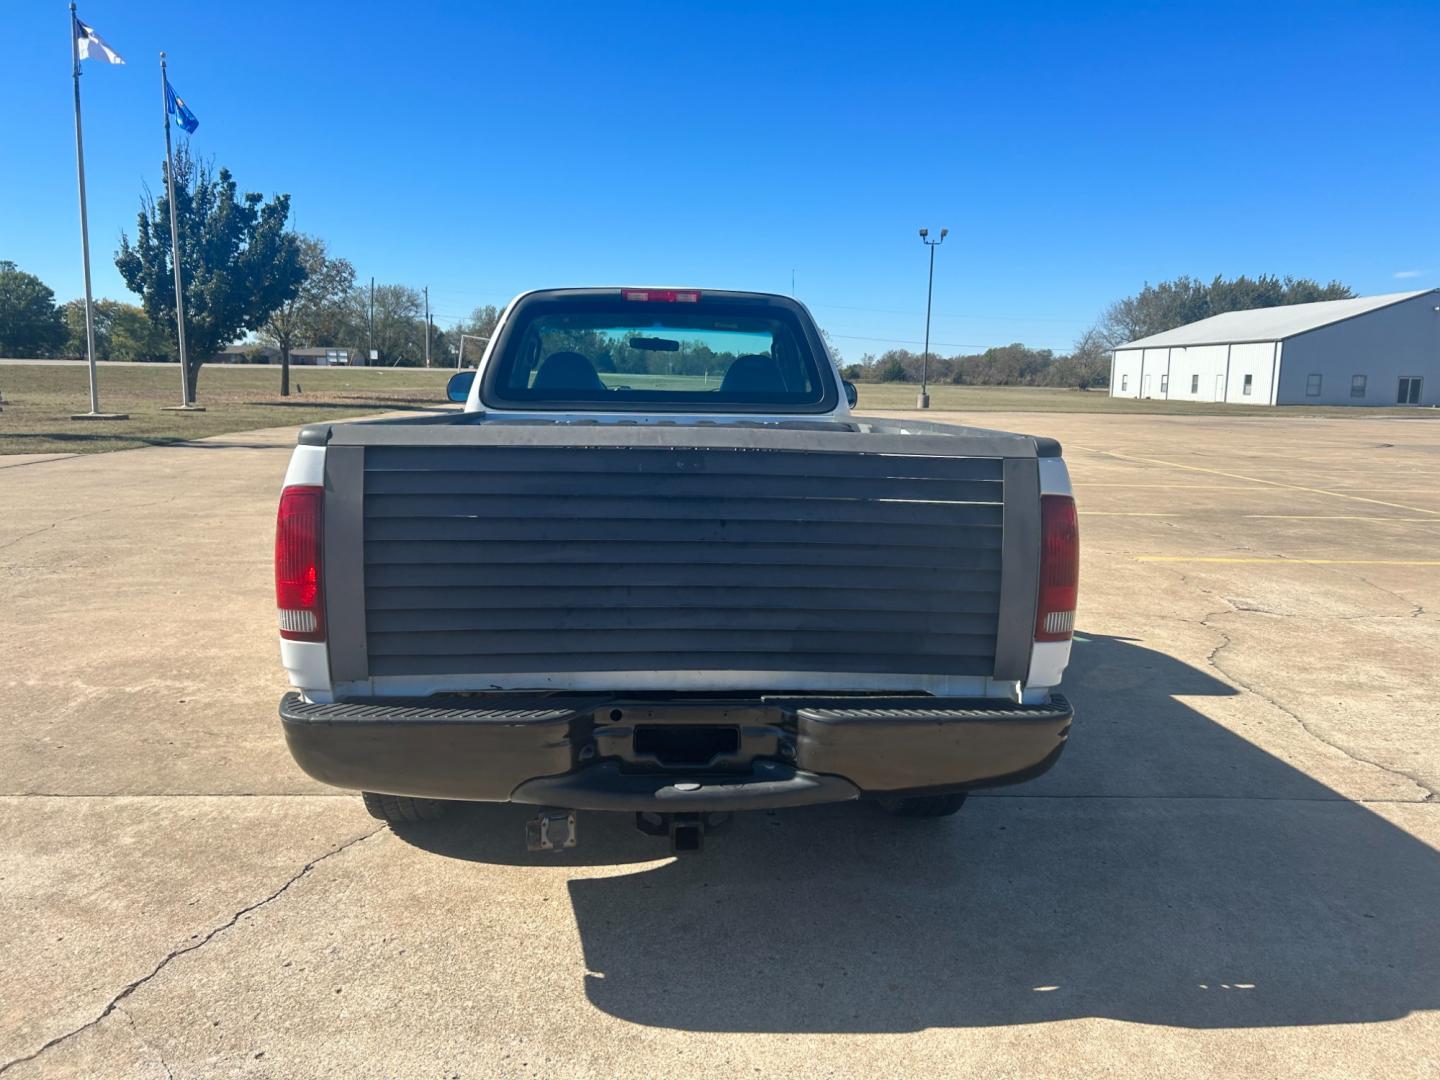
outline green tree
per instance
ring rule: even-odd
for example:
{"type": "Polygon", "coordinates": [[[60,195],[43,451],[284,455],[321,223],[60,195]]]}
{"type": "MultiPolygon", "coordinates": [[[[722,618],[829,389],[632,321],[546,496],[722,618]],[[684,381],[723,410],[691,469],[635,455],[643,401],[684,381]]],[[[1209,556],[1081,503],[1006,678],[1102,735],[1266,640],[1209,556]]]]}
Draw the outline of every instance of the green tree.
{"type": "Polygon", "coordinates": [[[47,356],[59,350],[65,342],[66,328],[52,290],[37,277],[18,269],[15,262],[0,260],[0,356],[25,358],[47,356]]]}
{"type": "Polygon", "coordinates": [[[994,347],[978,355],[952,358],[941,363],[940,369],[943,373],[949,365],[951,382],[979,385],[1035,385],[1055,360],[1052,351],[1031,349],[1019,343],[994,347]]]}
{"type": "MultiPolygon", "coordinates": [[[[209,163],[192,158],[184,142],[175,156],[174,172],[179,249],[185,297],[187,359],[186,390],[192,401],[202,363],[247,331],[258,331],[281,304],[294,297],[306,278],[296,237],[286,230],[290,196],[281,194],[266,202],[259,193],[237,194],[237,185],[227,168],[215,172],[209,163]]],[[[148,318],[175,333],[175,302],[167,195],[155,198],[148,191],[142,196],[135,241],[123,234],[115,262],[128,288],[141,297],[148,318]]]]}
{"type": "MultiPolygon", "coordinates": [[[[374,290],[374,348],[379,355],[377,363],[389,366],[415,366],[423,362],[424,336],[423,302],[419,292],[406,285],[377,285],[374,290]]],[[[371,290],[366,286],[352,289],[345,305],[347,334],[356,342],[367,341],[371,290]]]]}
{"type": "Polygon", "coordinates": [[[1146,284],[1139,294],[1115,302],[1102,315],[1097,328],[1107,347],[1111,348],[1224,312],[1348,298],[1356,295],[1349,287],[1335,280],[1323,285],[1311,279],[1262,275],[1256,278],[1242,276],[1228,280],[1218,275],[1208,284],[1186,276],[1154,285],[1146,284]]]}
{"type": "Polygon", "coordinates": [[[302,345],[335,344],[318,340],[332,333],[331,324],[340,321],[338,310],[354,288],[355,270],[347,260],[329,256],[324,242],[316,237],[294,234],[305,278],[294,295],[280,303],[270,314],[260,332],[261,339],[277,347],[281,354],[280,396],[289,396],[291,349],[302,345]]]}
{"type": "Polygon", "coordinates": [[[167,334],[165,328],[150,320],[141,307],[119,301],[106,300],[99,302],[106,310],[109,358],[123,361],[172,362],[178,359],[177,342],[167,334]]]}
{"type": "Polygon", "coordinates": [[[907,361],[913,356],[905,350],[890,350],[881,356],[874,366],[873,378],[879,382],[901,382],[912,381],[907,369],[907,361]]]}
{"type": "MultiPolygon", "coordinates": [[[[93,321],[97,359],[127,361],[175,361],[177,351],[175,342],[167,337],[164,329],[151,322],[140,306],[110,299],[99,299],[94,302],[93,321]]],[[[83,298],[66,303],[62,309],[68,336],[62,351],[64,356],[84,358],[86,350],[83,298]]]]}
{"type": "MultiPolygon", "coordinates": [[[[60,310],[65,329],[65,340],[59,351],[64,356],[74,358],[87,358],[87,344],[85,318],[85,302],[83,298],[76,298],[62,305],[60,310]]],[[[92,325],[96,360],[110,360],[109,339],[109,322],[105,308],[106,300],[96,300],[92,308],[92,325]]]]}

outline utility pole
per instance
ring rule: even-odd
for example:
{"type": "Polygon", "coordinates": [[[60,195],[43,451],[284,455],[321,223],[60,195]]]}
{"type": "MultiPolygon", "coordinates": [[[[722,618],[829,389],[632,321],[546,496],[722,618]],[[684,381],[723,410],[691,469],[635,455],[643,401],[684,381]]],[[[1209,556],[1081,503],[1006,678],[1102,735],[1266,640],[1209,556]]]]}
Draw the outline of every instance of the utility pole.
{"type": "Polygon", "coordinates": [[[429,301],[428,298],[428,285],[423,288],[425,303],[425,332],[424,361],[426,369],[431,367],[430,352],[431,327],[429,301]]]}
{"type": "Polygon", "coordinates": [[[928,373],[929,345],[935,250],[944,240],[948,233],[948,229],[942,228],[938,239],[933,241],[928,238],[929,232],[927,228],[921,228],[919,232],[920,238],[929,248],[929,282],[927,288],[927,304],[924,351],[922,362],[922,385],[917,401],[917,408],[923,410],[931,407],[928,392],[928,373]]]}
{"type": "Polygon", "coordinates": [[[367,363],[373,363],[378,359],[375,353],[374,334],[374,311],[375,289],[375,280],[373,276],[370,280],[370,289],[368,323],[368,358],[367,363]]]}

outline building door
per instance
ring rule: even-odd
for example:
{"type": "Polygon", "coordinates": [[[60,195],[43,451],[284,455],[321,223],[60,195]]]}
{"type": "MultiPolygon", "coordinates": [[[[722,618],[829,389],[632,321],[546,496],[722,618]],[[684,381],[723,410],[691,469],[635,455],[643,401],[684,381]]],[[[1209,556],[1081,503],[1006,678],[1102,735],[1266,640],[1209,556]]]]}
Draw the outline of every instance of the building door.
{"type": "Polygon", "coordinates": [[[1151,374],[1146,374],[1143,379],[1141,395],[1144,398],[1149,398],[1150,394],[1151,374]]]}
{"type": "Polygon", "coordinates": [[[1406,405],[1418,405],[1421,399],[1422,377],[1401,377],[1398,382],[1397,404],[1406,405]]]}
{"type": "Polygon", "coordinates": [[[1225,376],[1221,374],[1216,376],[1214,401],[1222,403],[1225,399],[1225,376]]]}

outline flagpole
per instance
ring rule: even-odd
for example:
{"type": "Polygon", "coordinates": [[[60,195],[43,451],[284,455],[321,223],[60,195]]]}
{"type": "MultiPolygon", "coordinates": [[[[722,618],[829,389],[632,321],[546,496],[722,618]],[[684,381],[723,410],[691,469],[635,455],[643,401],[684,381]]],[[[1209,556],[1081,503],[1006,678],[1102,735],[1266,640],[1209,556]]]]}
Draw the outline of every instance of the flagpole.
{"type": "Polygon", "coordinates": [[[90,407],[88,413],[72,415],[72,419],[92,419],[121,420],[128,419],[127,414],[104,414],[100,412],[93,326],[93,305],[88,234],[88,223],[79,78],[81,74],[78,46],[78,19],[73,1],[69,6],[71,21],[72,63],[80,223],[81,227],[83,272],[85,296],[85,321],[90,407]]]}
{"type": "Polygon", "coordinates": [[[181,405],[177,407],[167,407],[166,411],[205,411],[194,403],[190,391],[186,342],[182,279],[174,182],[174,171],[169,116],[168,82],[166,56],[162,50],[160,57],[162,80],[162,110],[164,121],[167,166],[166,177],[172,245],[172,258],[176,299],[177,330],[182,389],[181,405]]]}

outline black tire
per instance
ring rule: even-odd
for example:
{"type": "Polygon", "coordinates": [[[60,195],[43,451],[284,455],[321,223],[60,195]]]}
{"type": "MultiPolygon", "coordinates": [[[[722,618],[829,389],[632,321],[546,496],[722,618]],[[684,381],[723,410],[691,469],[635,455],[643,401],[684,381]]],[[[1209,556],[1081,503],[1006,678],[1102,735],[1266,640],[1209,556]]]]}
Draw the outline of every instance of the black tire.
{"type": "Polygon", "coordinates": [[[930,819],[950,816],[958,812],[966,801],[967,793],[959,793],[891,798],[883,798],[876,800],[881,809],[895,817],[919,819],[930,819]]]}
{"type": "Polygon", "coordinates": [[[444,815],[447,805],[440,800],[363,792],[362,797],[366,810],[373,818],[393,824],[436,820],[444,815]]]}

